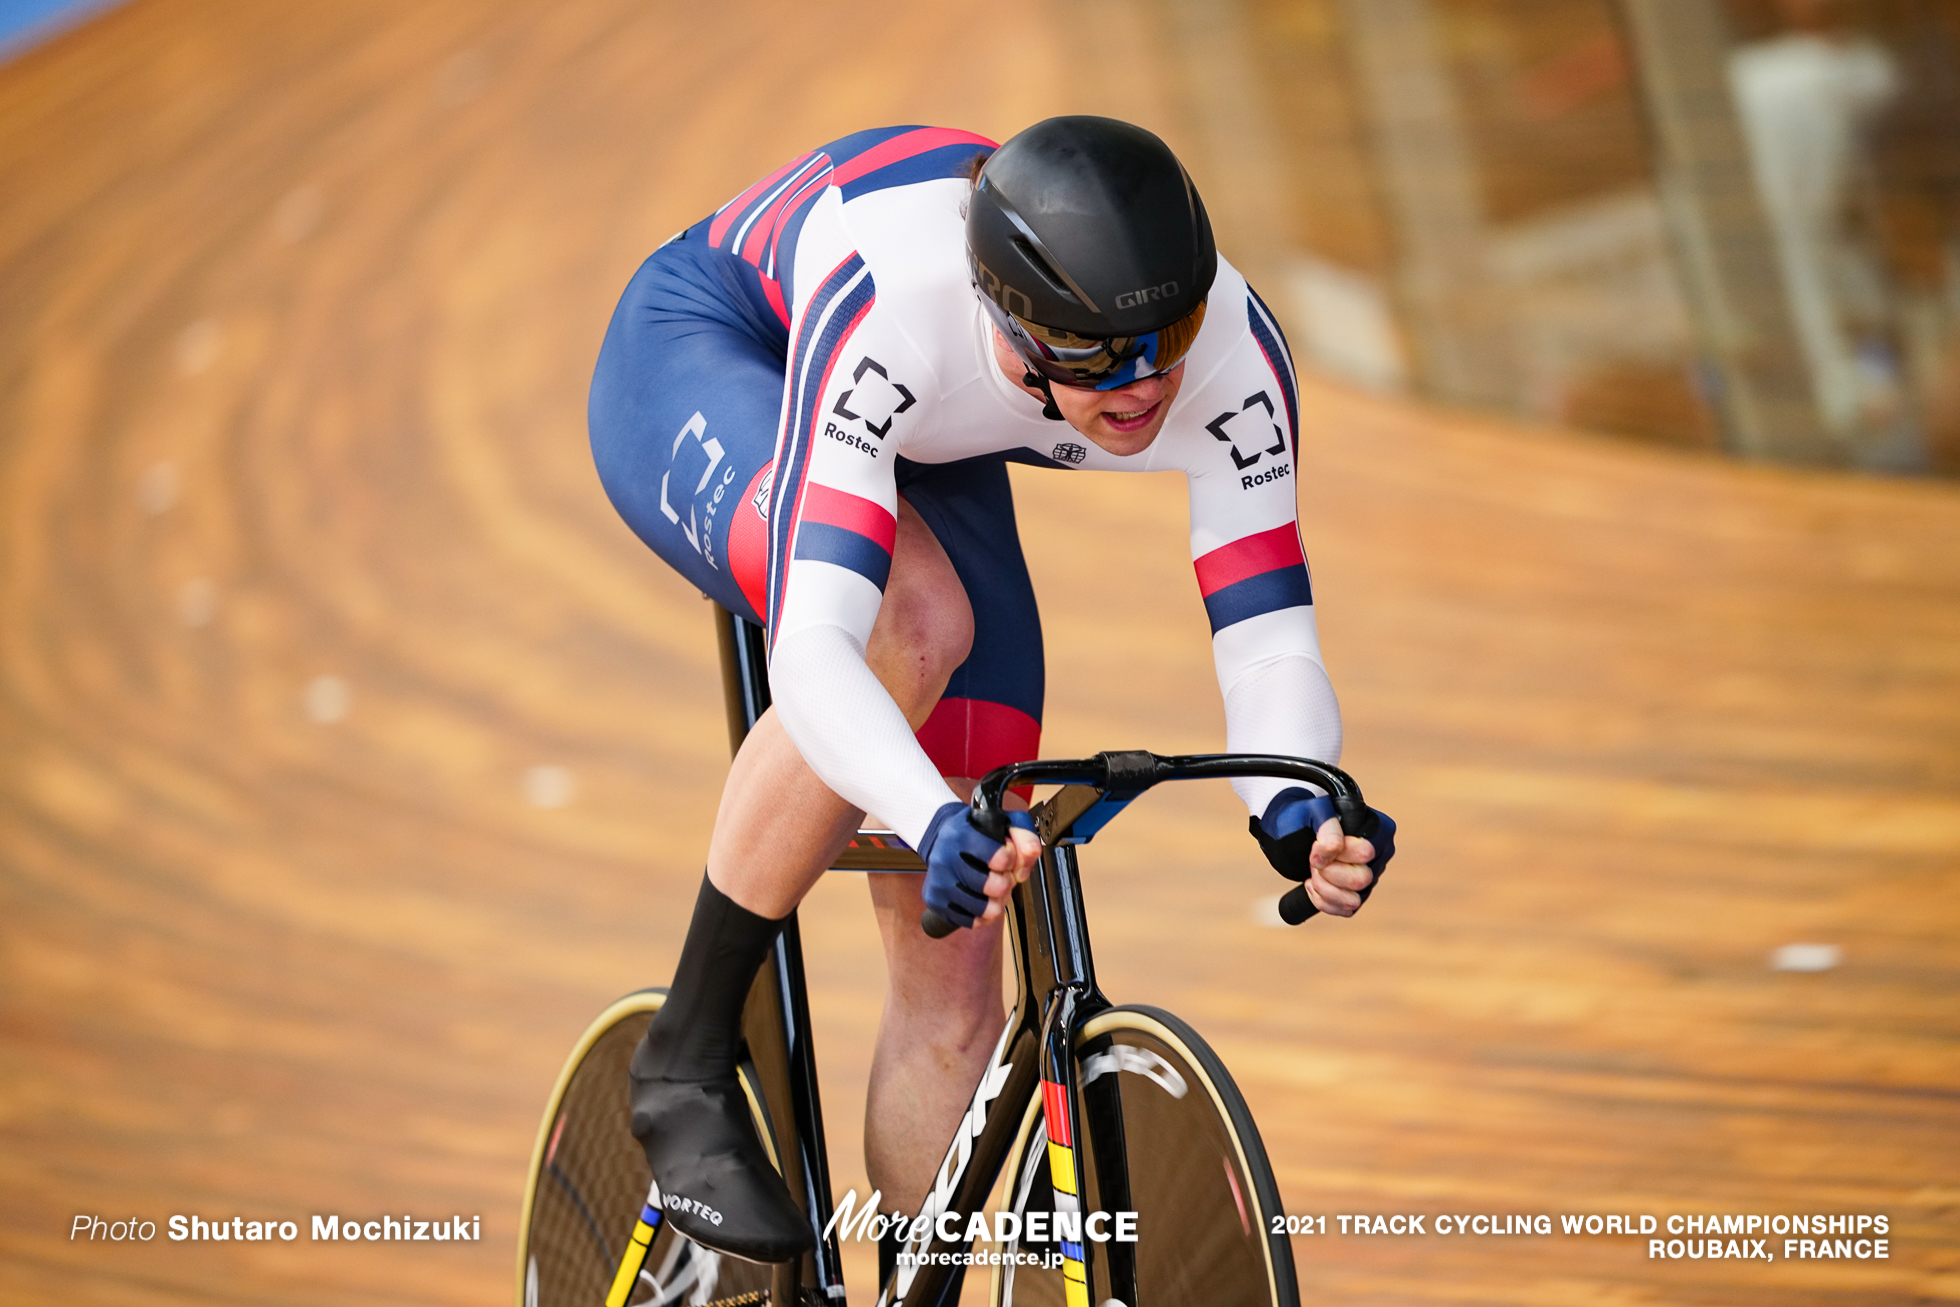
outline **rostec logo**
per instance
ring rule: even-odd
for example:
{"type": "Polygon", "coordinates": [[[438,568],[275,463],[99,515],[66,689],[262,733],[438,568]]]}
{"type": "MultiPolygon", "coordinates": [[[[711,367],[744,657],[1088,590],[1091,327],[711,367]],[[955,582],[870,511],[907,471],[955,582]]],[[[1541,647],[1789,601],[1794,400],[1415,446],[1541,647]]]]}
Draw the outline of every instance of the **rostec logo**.
{"type": "Polygon", "coordinates": [[[1114,303],[1117,308],[1129,308],[1173,296],[1178,292],[1179,283],[1173,280],[1158,286],[1147,287],[1134,291],[1122,293],[1116,296],[1114,303]]]}
{"type": "Polygon", "coordinates": [[[850,420],[860,420],[871,433],[882,440],[889,431],[894,418],[915,405],[915,397],[904,385],[890,381],[888,371],[874,359],[864,356],[853,372],[854,388],[842,391],[833,405],[833,413],[850,420]],[[868,373],[876,374],[870,382],[865,381],[868,373]]]}
{"type": "MultiPolygon", "coordinates": [[[[1287,448],[1287,436],[1277,423],[1275,405],[1264,390],[1246,399],[1239,411],[1222,413],[1206,424],[1206,428],[1217,440],[1228,444],[1234,464],[1242,472],[1258,463],[1262,455],[1284,456],[1287,448]],[[1259,420],[1247,416],[1256,405],[1263,408],[1266,420],[1264,424],[1275,441],[1269,447],[1263,446],[1268,432],[1259,430],[1259,420]],[[1241,455],[1235,437],[1245,438],[1257,446],[1250,455],[1241,455]]],[[[1243,479],[1248,487],[1255,482],[1251,479],[1243,479]]]]}
{"type": "MultiPolygon", "coordinates": [[[[670,456],[670,466],[661,478],[660,509],[667,520],[680,527],[689,543],[711,566],[717,566],[712,556],[711,532],[714,518],[735,474],[734,466],[729,466],[721,477],[703,515],[690,502],[685,523],[671,501],[670,486],[683,460],[683,447],[691,436],[706,462],[692,488],[684,493],[691,500],[706,490],[723,461],[724,451],[719,442],[705,434],[706,421],[702,413],[697,410],[675,437],[670,456]]],[[[680,482],[685,486],[687,478],[683,475],[680,482]]]]}
{"type": "Polygon", "coordinates": [[[1052,457],[1059,462],[1075,465],[1083,463],[1087,455],[1087,449],[1081,443],[1063,442],[1056,445],[1053,450],[1052,457]]]}

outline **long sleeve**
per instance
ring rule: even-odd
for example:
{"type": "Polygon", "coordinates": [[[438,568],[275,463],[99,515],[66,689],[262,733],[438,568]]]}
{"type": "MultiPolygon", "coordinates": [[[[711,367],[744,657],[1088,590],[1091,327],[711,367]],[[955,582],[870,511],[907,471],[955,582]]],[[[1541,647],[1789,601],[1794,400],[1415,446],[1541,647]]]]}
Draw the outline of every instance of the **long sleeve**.
{"type": "Polygon", "coordinates": [[[785,404],[771,496],[769,549],[770,675],[777,714],[800,753],[827,786],[857,807],[875,813],[916,846],[936,810],[953,797],[894,702],[864,660],[889,575],[896,535],[895,459],[907,424],[918,420],[913,392],[889,380],[898,359],[919,366],[899,332],[887,330],[876,312],[876,288],[862,259],[852,255],[837,265],[800,307],[787,368],[785,404]]]}
{"type": "MultiPolygon", "coordinates": [[[[1297,466],[1297,388],[1284,341],[1262,303],[1247,291],[1245,331],[1203,389],[1199,414],[1206,434],[1186,466],[1190,489],[1192,557],[1212,632],[1215,664],[1226,715],[1228,750],[1302,756],[1337,764],[1343,739],[1339,706],[1321,656],[1310,575],[1298,529],[1296,491],[1303,475],[1297,466]]],[[[1289,781],[1256,778],[1234,781],[1234,787],[1256,816],[1289,781]]]]}
{"type": "MultiPolygon", "coordinates": [[[[1295,525],[1290,523],[1247,536],[1198,557],[1196,569],[1213,627],[1213,654],[1227,721],[1227,747],[1229,751],[1289,754],[1338,764],[1343,731],[1337,699],[1321,658],[1309,576],[1295,525]]],[[[1264,778],[1245,778],[1232,783],[1253,814],[1261,813],[1274,794],[1294,783],[1264,778]]]]}

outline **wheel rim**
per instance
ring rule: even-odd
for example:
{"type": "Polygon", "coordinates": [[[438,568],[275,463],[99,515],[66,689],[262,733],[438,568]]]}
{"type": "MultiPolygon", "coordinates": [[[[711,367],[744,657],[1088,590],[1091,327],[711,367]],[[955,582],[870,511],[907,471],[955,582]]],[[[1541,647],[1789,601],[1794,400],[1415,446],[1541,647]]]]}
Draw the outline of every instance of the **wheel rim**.
{"type": "MultiPolygon", "coordinates": [[[[626,1070],[650,1014],[658,1009],[664,996],[656,992],[631,995],[607,1010],[586,1033],[572,1054],[553,1094],[534,1155],[520,1240],[519,1307],[593,1307],[604,1302],[652,1181],[642,1150],[631,1132],[626,1070]]],[[[769,1288],[770,1268],[716,1255],[662,1226],[628,1302],[636,1307],[678,1307],[679,1303],[724,1301],[769,1288]]],[[[765,1143],[774,1159],[774,1142],[759,1120],[765,1143]]]]}
{"type": "MultiPolygon", "coordinates": [[[[1091,1301],[1101,1304],[1112,1298],[1126,1307],[1197,1303],[1262,1304],[1282,1301],[1265,1227],[1270,1214],[1249,1169],[1263,1161],[1254,1135],[1251,1158],[1226,1097],[1230,1082],[1222,1090],[1178,1031],[1143,1013],[1121,1010],[1100,1015],[1086,1026],[1076,1048],[1084,1084],[1086,1209],[1137,1211],[1137,1242],[1096,1244],[1091,1254],[1091,1301]],[[1094,1154],[1097,1140],[1128,1139],[1129,1194],[1105,1193],[1105,1178],[1094,1154]],[[1119,1296],[1111,1277],[1126,1252],[1134,1256],[1134,1295],[1119,1296]]],[[[1037,1105],[1031,1109],[1017,1156],[1034,1162],[1017,1169],[1007,1200],[1012,1211],[1046,1211],[1051,1201],[1045,1158],[1046,1136],[1037,1105]]],[[[1062,1273],[1044,1267],[1002,1266],[995,1301],[1015,1307],[1066,1307],[1062,1273]]],[[[1055,1246],[1016,1241],[1002,1251],[1045,1253],[1055,1246]]]]}

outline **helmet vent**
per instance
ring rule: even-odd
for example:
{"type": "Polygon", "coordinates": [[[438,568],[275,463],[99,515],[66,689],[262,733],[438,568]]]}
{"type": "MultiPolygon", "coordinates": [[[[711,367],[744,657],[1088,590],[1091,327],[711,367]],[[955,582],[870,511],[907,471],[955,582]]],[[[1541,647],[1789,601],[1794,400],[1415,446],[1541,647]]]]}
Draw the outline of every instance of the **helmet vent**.
{"type": "Polygon", "coordinates": [[[1017,235],[1011,238],[1011,243],[1027,262],[1048,284],[1050,290],[1073,302],[1080,302],[1058,270],[1049,261],[1042,252],[1024,237],[1017,235]]]}

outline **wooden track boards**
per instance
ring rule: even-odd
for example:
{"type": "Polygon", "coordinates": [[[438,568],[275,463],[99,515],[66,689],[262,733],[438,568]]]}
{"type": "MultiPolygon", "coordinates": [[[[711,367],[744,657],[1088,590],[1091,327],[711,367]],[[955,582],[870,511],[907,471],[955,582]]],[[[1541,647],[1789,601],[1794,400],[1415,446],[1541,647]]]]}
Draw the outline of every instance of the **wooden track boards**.
{"type": "MultiPolygon", "coordinates": [[[[9,1303],[498,1302],[535,1114],[570,1038],[608,998],[666,974],[683,928],[725,762],[708,613],[611,515],[583,451],[583,387],[617,290],[651,246],[799,148],[875,121],[952,122],[1001,135],[1045,113],[1098,108],[1158,124],[1206,180],[1205,144],[1149,6],[945,8],[558,3],[289,6],[142,0],[0,71],[0,1250],[9,1303]],[[90,1244],[68,1240],[72,1217],[287,1217],[482,1214],[480,1245],[90,1244]]],[[[1305,529],[1356,773],[1407,832],[1391,882],[1360,921],[1269,930],[1250,907],[1274,890],[1225,791],[1155,795],[1087,852],[1101,969],[1112,994],[1175,1008],[1213,1039],[1249,1093],[1296,1212],[1887,1212],[1894,1259],[1860,1264],[1649,1263],[1634,1239],[1299,1239],[1308,1294],[1339,1303],[1905,1303],[1956,1298],[1956,937],[1960,907],[1960,498],[1948,487],[1757,471],[1308,388],[1305,529]],[[1815,976],[1768,971],[1769,950],[1799,939],[1841,944],[1844,966],[1815,976]]],[[[1016,484],[1049,620],[1051,752],[1217,747],[1218,713],[1175,483],[1026,476],[1016,484]]],[[[858,1182],[855,1114],[881,993],[860,888],[825,885],[804,914],[841,1189],[858,1182]]],[[[1219,227],[1259,265],[1255,220],[1221,203],[1219,227]]]]}

